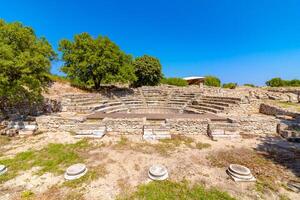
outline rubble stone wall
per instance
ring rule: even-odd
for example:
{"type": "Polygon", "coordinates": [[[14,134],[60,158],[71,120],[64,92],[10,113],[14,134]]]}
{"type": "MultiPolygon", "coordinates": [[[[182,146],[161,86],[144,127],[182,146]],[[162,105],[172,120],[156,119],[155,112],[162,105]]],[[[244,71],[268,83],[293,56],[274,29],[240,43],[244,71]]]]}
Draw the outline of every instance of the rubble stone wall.
{"type": "Polygon", "coordinates": [[[277,106],[263,103],[260,106],[260,113],[268,115],[274,115],[272,116],[280,115],[284,115],[293,117],[297,117],[300,116],[300,113],[299,112],[295,112],[291,111],[278,107],[277,106]]]}

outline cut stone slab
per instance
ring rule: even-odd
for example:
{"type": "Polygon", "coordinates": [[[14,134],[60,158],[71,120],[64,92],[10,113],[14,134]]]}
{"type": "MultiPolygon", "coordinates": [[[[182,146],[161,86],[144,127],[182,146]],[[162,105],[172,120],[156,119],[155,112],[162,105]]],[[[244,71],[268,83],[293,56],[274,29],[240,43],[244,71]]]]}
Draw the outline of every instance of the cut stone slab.
{"type": "Polygon", "coordinates": [[[7,167],[4,165],[0,165],[0,175],[2,175],[6,173],[7,171],[7,167]]]}
{"type": "Polygon", "coordinates": [[[106,133],[106,127],[101,128],[96,130],[82,130],[77,133],[75,137],[76,138],[102,138],[106,133]]]}
{"type": "Polygon", "coordinates": [[[73,166],[68,167],[64,176],[66,180],[74,180],[79,178],[83,176],[87,173],[88,170],[84,164],[80,163],[72,165],[73,166]]]}
{"type": "Polygon", "coordinates": [[[151,166],[148,173],[148,177],[152,180],[160,181],[165,180],[167,179],[169,175],[168,176],[168,172],[166,167],[162,165],[154,165],[152,166],[151,166]]]}
{"type": "Polygon", "coordinates": [[[236,164],[231,164],[226,171],[229,176],[236,182],[251,182],[256,181],[255,177],[252,175],[250,169],[244,166],[236,164]]]}

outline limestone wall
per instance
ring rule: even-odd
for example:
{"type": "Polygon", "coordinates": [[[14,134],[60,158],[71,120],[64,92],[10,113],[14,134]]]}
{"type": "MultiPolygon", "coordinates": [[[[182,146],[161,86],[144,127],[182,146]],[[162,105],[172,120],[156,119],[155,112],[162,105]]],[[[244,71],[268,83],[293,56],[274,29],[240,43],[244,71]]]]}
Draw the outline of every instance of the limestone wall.
{"type": "Polygon", "coordinates": [[[238,122],[239,120],[240,128],[240,132],[248,134],[260,134],[258,135],[265,134],[272,134],[276,133],[276,127],[279,120],[274,117],[263,116],[259,115],[254,115],[250,116],[247,116],[239,117],[238,122]]]}
{"type": "Polygon", "coordinates": [[[138,134],[142,135],[143,131],[143,126],[146,120],[145,118],[138,118],[118,119],[106,118],[103,120],[103,124],[105,124],[107,128],[107,131],[119,134],[138,134]]]}
{"type": "Polygon", "coordinates": [[[170,128],[170,132],[174,134],[185,134],[189,135],[189,134],[193,135],[198,134],[207,134],[208,123],[211,121],[208,119],[167,119],[166,122],[169,126],[170,128]]]}
{"type": "Polygon", "coordinates": [[[260,106],[260,113],[268,115],[274,115],[272,116],[281,115],[285,115],[289,116],[294,117],[300,116],[300,113],[298,112],[290,111],[286,109],[281,108],[274,105],[273,105],[262,103],[260,106]]]}

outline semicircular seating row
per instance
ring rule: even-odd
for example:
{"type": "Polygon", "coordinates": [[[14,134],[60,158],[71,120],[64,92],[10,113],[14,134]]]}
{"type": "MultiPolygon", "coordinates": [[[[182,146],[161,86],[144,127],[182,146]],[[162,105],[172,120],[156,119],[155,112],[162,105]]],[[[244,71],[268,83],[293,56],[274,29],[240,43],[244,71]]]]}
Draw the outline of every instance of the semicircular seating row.
{"type": "Polygon", "coordinates": [[[202,96],[201,94],[189,93],[179,91],[175,91],[170,94],[164,91],[152,89],[142,89],[130,95],[122,95],[106,96],[99,94],[77,94],[65,95],[62,101],[62,105],[63,111],[68,111],[82,113],[102,112],[103,113],[114,113],[119,112],[126,113],[130,112],[134,113],[143,112],[157,112],[158,109],[162,112],[189,113],[202,113],[206,112],[213,113],[218,113],[226,110],[231,107],[240,103],[241,99],[230,97],[206,96],[202,96]]]}

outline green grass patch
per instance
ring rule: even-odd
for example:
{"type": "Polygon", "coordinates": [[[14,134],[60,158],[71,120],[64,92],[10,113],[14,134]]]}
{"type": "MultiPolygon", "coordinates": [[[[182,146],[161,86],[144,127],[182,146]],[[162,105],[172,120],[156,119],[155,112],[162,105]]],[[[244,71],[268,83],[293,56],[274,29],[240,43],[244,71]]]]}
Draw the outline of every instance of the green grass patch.
{"type": "Polygon", "coordinates": [[[196,148],[200,150],[204,149],[212,147],[211,146],[211,144],[207,143],[198,142],[197,144],[196,142],[196,148]]]}
{"type": "Polygon", "coordinates": [[[124,197],[126,195],[120,194],[119,200],[145,200],[143,199],[152,200],[232,200],[236,199],[232,197],[227,193],[214,188],[212,189],[206,189],[201,185],[196,185],[192,186],[186,181],[180,182],[163,181],[159,182],[152,182],[148,184],[139,186],[136,192],[128,196],[124,197]]]}
{"type": "Polygon", "coordinates": [[[17,176],[20,171],[28,170],[35,166],[39,166],[40,168],[37,174],[42,174],[46,172],[50,172],[56,174],[61,174],[64,172],[65,168],[72,164],[84,161],[80,155],[80,152],[88,147],[88,140],[82,140],[74,144],[49,144],[44,148],[38,151],[29,150],[18,154],[13,158],[0,160],[0,163],[6,165],[8,168],[8,172],[0,177],[0,183],[2,183],[17,176]]]}
{"type": "Polygon", "coordinates": [[[21,194],[21,199],[24,200],[33,200],[33,199],[35,195],[31,190],[26,190],[27,191],[23,191],[21,194]]]}

